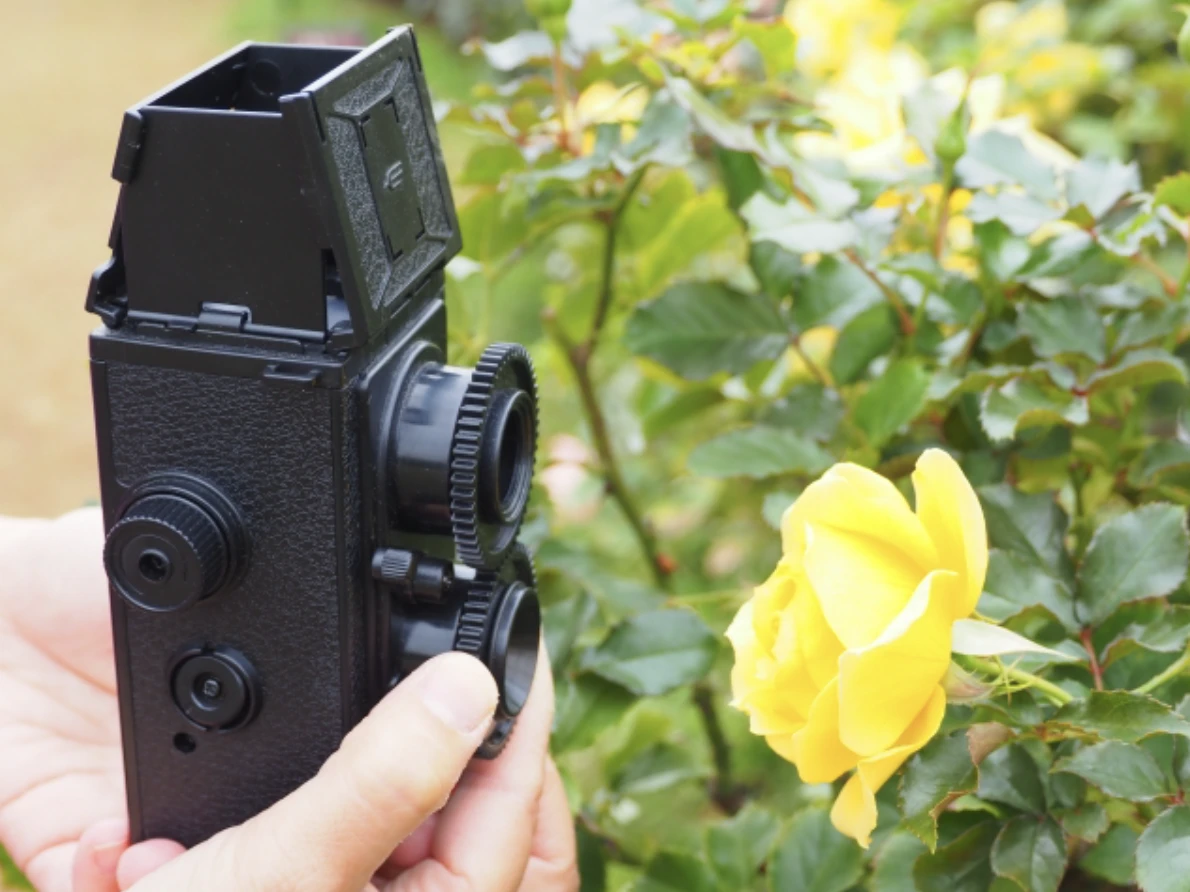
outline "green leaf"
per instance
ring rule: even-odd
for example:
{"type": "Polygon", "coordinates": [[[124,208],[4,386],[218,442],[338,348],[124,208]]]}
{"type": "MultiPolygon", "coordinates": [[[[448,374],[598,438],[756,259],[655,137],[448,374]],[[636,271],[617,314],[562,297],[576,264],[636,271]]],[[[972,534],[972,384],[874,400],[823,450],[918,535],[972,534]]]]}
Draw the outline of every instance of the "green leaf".
{"type": "Polygon", "coordinates": [[[560,675],[556,683],[556,713],[551,743],[553,751],[557,753],[586,748],[605,730],[619,721],[637,699],[619,685],[589,674],[583,674],[572,680],[568,676],[560,675]]]}
{"type": "Polygon", "coordinates": [[[806,383],[797,387],[782,399],[775,402],[763,415],[761,421],[767,425],[789,429],[820,442],[826,442],[833,438],[845,413],[845,408],[837,391],[816,383],[806,383]]]}
{"type": "Polygon", "coordinates": [[[1041,356],[1049,358],[1072,354],[1083,355],[1101,363],[1106,357],[1106,336],[1102,319],[1090,301],[1072,296],[1025,304],[1019,318],[1020,329],[1032,342],[1035,350],[1041,356]]]}
{"type": "MultiPolygon", "coordinates": [[[[655,236],[635,254],[635,284],[640,295],[652,295],[690,267],[691,259],[713,254],[721,246],[730,245],[733,237],[738,238],[741,251],[743,246],[740,224],[727,205],[721,192],[709,191],[685,201],[671,217],[663,222],[655,236]]],[[[749,301],[763,301],[763,297],[749,295],[749,301]]],[[[762,306],[761,312],[767,315],[769,308],[762,306]]]]}
{"type": "Polygon", "coordinates": [[[577,856],[577,865],[581,880],[578,892],[607,892],[607,860],[604,842],[580,823],[575,825],[577,856]]]}
{"type": "Polygon", "coordinates": [[[935,738],[909,760],[900,783],[899,802],[906,826],[932,850],[938,844],[937,819],[948,804],[959,796],[976,791],[977,774],[970,752],[965,731],[957,731],[948,736],[935,738]]]}
{"type": "Polygon", "coordinates": [[[911,360],[898,360],[882,375],[874,381],[856,403],[854,414],[854,421],[867,435],[873,446],[880,447],[914,419],[925,405],[930,376],[918,362],[911,360]]]}
{"type": "Polygon", "coordinates": [[[687,854],[663,851],[650,860],[643,876],[631,887],[634,892],[715,892],[717,887],[709,868],[699,859],[687,854]]]}
{"type": "Polygon", "coordinates": [[[1169,471],[1184,471],[1190,464],[1190,445],[1179,440],[1159,440],[1146,449],[1139,461],[1138,474],[1141,481],[1150,481],[1169,471]]]}
{"type": "Polygon", "coordinates": [[[1078,865],[1085,872],[1119,886],[1129,886],[1133,883],[1135,856],[1138,835],[1136,831],[1122,823],[1111,827],[1099,842],[1079,860],[1078,865]]]}
{"type": "Polygon", "coordinates": [[[913,875],[917,888],[921,892],[988,892],[993,875],[989,858],[999,825],[993,821],[987,821],[968,830],[947,845],[920,857],[914,866],[913,875]]]}
{"type": "Polygon", "coordinates": [[[546,33],[538,31],[525,31],[516,34],[503,41],[492,43],[485,42],[481,44],[482,53],[490,66],[498,71],[510,71],[535,62],[544,62],[552,56],[555,46],[546,33]]]}
{"type": "Polygon", "coordinates": [[[929,850],[913,833],[898,830],[889,835],[880,846],[874,857],[875,866],[869,887],[870,892],[917,892],[913,879],[913,867],[918,858],[929,850]]]}
{"type": "Polygon", "coordinates": [[[1120,605],[1138,599],[1164,596],[1174,590],[1185,579],[1187,562],[1190,558],[1190,538],[1187,534],[1185,510],[1177,505],[1153,503],[1111,519],[1097,530],[1088,547],[1079,575],[1078,616],[1087,624],[1095,625],[1103,621],[1120,605]]]}
{"type": "Polygon", "coordinates": [[[1022,493],[1005,484],[981,487],[978,492],[984,511],[991,545],[1018,556],[1030,564],[1042,569],[1059,582],[1073,581],[1073,566],[1064,543],[1069,520],[1052,493],[1022,493]]]}
{"type": "Polygon", "coordinates": [[[1109,795],[1133,801],[1147,801],[1169,793],[1163,772],[1152,756],[1140,746],[1114,741],[1106,741],[1082,749],[1070,757],[1058,762],[1052,771],[1070,773],[1080,776],[1109,795]]]}
{"type": "Polygon", "coordinates": [[[1066,868],[1067,848],[1064,834],[1058,824],[1049,816],[1040,821],[1033,817],[1021,816],[1011,820],[1004,825],[996,839],[991,854],[992,870],[999,876],[1014,882],[1026,892],[1057,892],[1066,868]]]}
{"type": "Polygon", "coordinates": [[[977,795],[981,798],[1001,803],[1027,812],[1044,813],[1046,809],[1045,787],[1041,771],[1036,762],[1023,745],[1011,744],[993,751],[980,764],[977,795]]]}
{"type": "Polygon", "coordinates": [[[979,602],[979,612],[995,620],[1003,621],[1034,607],[1043,607],[1069,631],[1078,631],[1079,625],[1074,614],[1074,600],[1069,588],[1064,583],[1024,556],[1000,549],[991,549],[984,592],[979,602]]]}
{"type": "Polygon", "coordinates": [[[1062,215],[1057,209],[1029,196],[1012,193],[1002,192],[992,195],[985,192],[978,192],[970,203],[965,213],[974,223],[983,223],[999,219],[1014,235],[1027,236],[1035,232],[1045,223],[1058,219],[1062,215]]]}
{"type": "Polygon", "coordinates": [[[797,276],[802,272],[803,266],[801,258],[771,242],[755,242],[750,245],[749,263],[763,291],[775,299],[780,299],[791,292],[797,276]]]}
{"type": "Polygon", "coordinates": [[[1135,162],[1124,164],[1116,160],[1084,159],[1066,176],[1068,202],[1073,209],[1084,205],[1095,220],[1100,219],[1124,197],[1141,189],[1139,169],[1135,162]]]}
{"type": "Polygon", "coordinates": [[[983,267],[993,279],[1002,282],[1013,281],[1023,266],[1029,261],[1032,250],[1026,240],[1012,234],[1005,225],[998,220],[974,226],[974,233],[983,267]]]}
{"type": "Polygon", "coordinates": [[[715,105],[703,95],[685,78],[667,77],[667,87],[675,102],[689,113],[699,128],[721,146],[735,151],[758,153],[760,148],[751,126],[742,123],[715,105]]]}
{"type": "Polygon", "coordinates": [[[1167,206],[1181,217],[1190,216],[1190,172],[1181,172],[1166,177],[1159,182],[1153,193],[1154,206],[1167,206]]]}
{"type": "Polygon", "coordinates": [[[1019,137],[995,130],[988,130],[969,138],[967,151],[955,169],[961,181],[968,189],[1011,184],[1023,186],[1031,194],[1044,199],[1057,197],[1055,172],[1051,166],[1029,152],[1019,137]]]}
{"type": "Polygon", "coordinates": [[[782,21],[772,22],[754,22],[742,17],[734,17],[732,21],[732,29],[735,34],[751,42],[756,48],[764,62],[766,73],[771,79],[794,69],[796,41],[793,31],[782,21]]]}
{"type": "Polygon", "coordinates": [[[524,170],[526,163],[519,147],[510,143],[480,145],[469,155],[457,183],[465,185],[496,185],[506,173],[524,170]]]}
{"type": "Polygon", "coordinates": [[[831,255],[825,255],[811,268],[794,293],[793,317],[798,327],[803,330],[822,324],[842,328],[864,311],[878,305],[884,305],[885,301],[877,285],[852,263],[843,261],[831,255]]]}
{"type": "Polygon", "coordinates": [[[1089,407],[1085,397],[1076,396],[1020,377],[998,387],[990,388],[983,396],[980,407],[980,419],[985,432],[994,441],[1001,442],[1011,440],[1019,430],[1043,425],[1060,424],[1085,425],[1089,419],[1089,407]]]}
{"type": "Polygon", "coordinates": [[[708,828],[706,835],[706,845],[709,861],[719,881],[721,889],[746,889],[751,885],[772,849],[780,828],[780,821],[769,811],[753,803],[734,816],[708,828]]]}
{"type": "Polygon", "coordinates": [[[795,254],[817,252],[834,253],[859,243],[860,233],[855,224],[848,220],[832,220],[791,199],[780,205],[763,192],[758,192],[741,208],[741,215],[750,227],[750,236],[754,241],[774,243],[795,254]]]}
{"type": "Polygon", "coordinates": [[[855,842],[839,833],[831,824],[828,811],[820,808],[809,808],[794,816],[783,835],[769,864],[769,875],[772,889],[776,892],[795,890],[799,892],[845,892],[861,879],[864,872],[863,852],[855,842]]]}
{"type": "Polygon", "coordinates": [[[744,294],[714,283],[684,283],[672,286],[657,298],[639,306],[629,319],[624,336],[624,344],[633,353],[653,359],[688,379],[701,380],[722,372],[741,375],[758,362],[775,359],[783,353],[789,342],[788,330],[773,300],[765,295],[744,294]]]}
{"type": "Polygon", "coordinates": [[[842,385],[855,381],[875,358],[887,352],[896,341],[897,325],[891,309],[882,303],[869,308],[849,321],[841,331],[831,356],[829,367],[833,380],[842,385]]]}
{"type": "Polygon", "coordinates": [[[1153,698],[1124,691],[1092,691],[1086,698],[1075,700],[1061,707],[1048,723],[1058,728],[1068,727],[1102,739],[1134,743],[1151,735],[1160,733],[1190,736],[1190,723],[1161,702],[1153,698]]]}
{"type": "Polygon", "coordinates": [[[648,748],[628,761],[615,775],[611,783],[611,789],[622,795],[637,795],[661,791],[684,781],[706,776],[706,769],[699,765],[690,750],[663,741],[648,748]]]}
{"type": "Polygon", "coordinates": [[[694,612],[681,609],[663,609],[640,614],[617,625],[600,645],[587,654],[582,666],[640,696],[655,696],[702,678],[709,670],[718,649],[718,638],[694,612]]]}
{"type": "Polygon", "coordinates": [[[1140,836],[1136,851],[1136,874],[1138,883],[1143,892],[1186,892],[1190,887],[1190,807],[1182,805],[1167,810],[1156,818],[1140,836]]]}
{"type": "Polygon", "coordinates": [[[1118,363],[1109,368],[1097,370],[1087,378],[1085,386],[1089,393],[1096,393],[1119,387],[1141,387],[1165,381],[1187,382],[1187,372],[1184,363],[1167,351],[1155,349],[1143,349],[1126,354],[1118,363]]]}
{"type": "Polygon", "coordinates": [[[1110,819],[1103,805],[1096,802],[1087,802],[1072,808],[1054,810],[1054,814],[1068,834],[1085,842],[1092,843],[1098,840],[1109,827],[1110,819]]]}
{"type": "Polygon", "coordinates": [[[1144,622],[1133,622],[1118,633],[1105,650],[1105,662],[1110,662],[1123,656],[1138,647],[1149,651],[1161,653],[1179,653],[1185,649],[1186,643],[1190,638],[1190,605],[1170,605],[1159,616],[1144,622]]]}
{"type": "Polygon", "coordinates": [[[1062,232],[1036,246],[1031,252],[1026,263],[1019,267],[1016,274],[1018,279],[1029,280],[1046,279],[1071,275],[1102,253],[1095,240],[1089,233],[1080,230],[1062,232]]]}
{"type": "Polygon", "coordinates": [[[582,590],[576,595],[563,601],[551,604],[544,612],[543,621],[545,642],[556,673],[566,665],[573,651],[575,643],[581,632],[593,624],[598,613],[598,606],[593,596],[587,590],[582,590]]]}
{"type": "Polygon", "coordinates": [[[1120,324],[1113,349],[1118,352],[1160,341],[1177,332],[1190,321],[1190,308],[1183,304],[1164,304],[1157,308],[1136,312],[1127,313],[1120,324]]]}
{"type": "Polygon", "coordinates": [[[693,450],[688,461],[689,470],[696,475],[707,477],[725,477],[742,476],[761,478],[788,473],[801,473],[816,475],[831,465],[832,456],[815,443],[794,431],[764,426],[755,426],[724,434],[701,444],[693,450]]]}

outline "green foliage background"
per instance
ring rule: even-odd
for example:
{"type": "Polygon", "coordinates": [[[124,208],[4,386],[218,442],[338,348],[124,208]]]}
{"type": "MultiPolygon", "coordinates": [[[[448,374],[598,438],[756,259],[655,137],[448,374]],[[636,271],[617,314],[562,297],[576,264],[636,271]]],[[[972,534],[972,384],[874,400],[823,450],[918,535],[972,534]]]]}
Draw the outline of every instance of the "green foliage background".
{"type": "Polygon", "coordinates": [[[1175,54],[1182,15],[1166,0],[931,0],[575,2],[568,38],[559,49],[516,3],[455,2],[417,7],[255,0],[237,10],[235,29],[261,40],[348,20],[370,34],[411,14],[437,17],[419,32],[464,232],[464,254],[448,269],[453,360],[468,364],[493,340],[529,344],[544,392],[538,481],[525,536],[536,552],[558,694],[554,748],[577,819],[584,890],[1031,891],[1144,887],[1149,892],[1189,890],[1190,815],[1183,798],[1190,771],[1190,677],[1183,675],[1190,624],[1185,506],[1190,503],[1190,433],[1186,432],[1190,182],[1190,69],[1175,54]],[[871,465],[904,487],[918,454],[934,445],[954,453],[983,498],[994,553],[980,613],[1077,658],[1061,665],[1021,664],[1059,686],[1065,706],[1035,690],[950,708],[941,734],[880,792],[881,826],[866,853],[829,825],[830,785],[804,785],[728,705],[730,651],[721,635],[736,608],[778,560],[780,514],[807,483],[837,459],[871,465]]]}

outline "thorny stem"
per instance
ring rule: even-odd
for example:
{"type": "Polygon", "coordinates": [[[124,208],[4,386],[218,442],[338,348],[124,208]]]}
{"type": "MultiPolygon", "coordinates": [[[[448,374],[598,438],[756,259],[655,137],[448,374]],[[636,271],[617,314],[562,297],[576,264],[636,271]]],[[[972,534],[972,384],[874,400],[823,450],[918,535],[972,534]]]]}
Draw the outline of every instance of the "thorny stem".
{"type": "Polygon", "coordinates": [[[1089,657],[1089,664],[1094,684],[1095,690],[1100,691],[1104,690],[1103,674],[1093,642],[1093,630],[1089,627],[1084,627],[1080,633],[1080,640],[1089,657]]]}
{"type": "Polygon", "coordinates": [[[1176,287],[1176,293],[1172,296],[1176,299],[1181,299],[1185,296],[1187,288],[1190,284],[1190,235],[1189,233],[1186,240],[1187,254],[1187,263],[1179,280],[1176,287]]]}
{"type": "MultiPolygon", "coordinates": [[[[900,296],[881,279],[863,260],[854,248],[846,248],[843,253],[846,258],[874,283],[893,307],[898,316],[902,331],[906,336],[914,333],[916,329],[913,320],[900,296]]],[[[804,205],[813,211],[818,209],[809,195],[798,187],[796,183],[791,186],[793,196],[804,205]]]]}
{"type": "Polygon", "coordinates": [[[941,261],[946,245],[946,238],[949,219],[949,206],[954,187],[954,174],[953,165],[947,164],[942,184],[942,193],[938,211],[933,249],[934,259],[941,261]]]}
{"type": "MultiPolygon", "coordinates": [[[[611,441],[606,420],[598,399],[590,365],[615,297],[615,257],[618,226],[621,218],[644,177],[645,170],[642,166],[626,183],[622,195],[613,209],[599,217],[605,228],[605,239],[601,262],[601,276],[598,300],[589,334],[583,342],[575,344],[566,334],[552,313],[545,314],[544,321],[548,332],[560,347],[574,374],[582,404],[600,460],[606,491],[616,502],[631,527],[657,587],[669,591],[672,566],[668,558],[660,552],[654,532],[641,512],[623,478],[611,441]]],[[[739,807],[739,797],[731,780],[730,749],[722,730],[716,708],[713,690],[703,682],[692,690],[692,700],[699,713],[716,768],[711,797],[725,812],[734,813],[739,807]]]]}
{"type": "Polygon", "coordinates": [[[559,145],[564,151],[573,153],[576,148],[572,145],[571,122],[571,112],[564,65],[560,44],[555,43],[552,58],[552,83],[560,130],[558,139],[559,145]]]}
{"type": "Polygon", "coordinates": [[[548,330],[562,349],[575,377],[581,402],[591,430],[608,494],[615,500],[632,529],[657,585],[665,591],[669,588],[668,567],[660,554],[654,532],[643,516],[623,478],[611,441],[605,416],[599,403],[590,367],[592,358],[614,299],[615,252],[618,224],[623,213],[643,178],[643,167],[626,183],[623,194],[615,207],[601,218],[606,229],[598,300],[588,337],[581,344],[571,341],[552,316],[546,315],[545,322],[548,330]]]}
{"type": "Polygon", "coordinates": [[[1044,695],[1056,705],[1064,705],[1074,700],[1073,696],[1055,684],[1031,673],[1006,665],[1001,665],[983,658],[967,656],[965,661],[971,669],[992,677],[1004,677],[1036,690],[1044,695]]]}
{"type": "Polygon", "coordinates": [[[847,259],[878,287],[897,313],[902,332],[907,335],[915,333],[916,327],[901,297],[878,276],[862,259],[854,249],[848,248],[843,252],[847,259]]]}
{"type": "Polygon", "coordinates": [[[1183,293],[1182,288],[1160,265],[1142,252],[1139,252],[1132,257],[1139,265],[1148,271],[1158,279],[1167,295],[1171,298],[1176,298],[1183,293]]]}
{"type": "Polygon", "coordinates": [[[815,379],[824,386],[829,386],[830,382],[824,371],[812,360],[804,350],[801,345],[799,337],[795,336],[790,338],[790,345],[792,349],[815,379]]]}
{"type": "Polygon", "coordinates": [[[715,802],[727,815],[735,814],[743,804],[743,791],[733,783],[730,748],[722,729],[715,704],[716,696],[711,686],[705,682],[699,682],[693,688],[692,699],[700,714],[710,748],[715,771],[711,793],[715,802]]]}
{"type": "Polygon", "coordinates": [[[1184,672],[1190,665],[1190,651],[1186,651],[1181,657],[1162,672],[1147,681],[1133,690],[1134,694],[1147,694],[1184,672]]]}

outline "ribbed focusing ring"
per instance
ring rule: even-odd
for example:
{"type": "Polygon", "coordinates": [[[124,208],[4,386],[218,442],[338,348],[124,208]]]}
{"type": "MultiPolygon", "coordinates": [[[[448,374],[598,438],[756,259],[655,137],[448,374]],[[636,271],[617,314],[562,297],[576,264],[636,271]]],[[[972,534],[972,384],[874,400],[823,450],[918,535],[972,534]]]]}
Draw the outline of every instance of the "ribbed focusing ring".
{"type": "Polygon", "coordinates": [[[499,567],[515,541],[522,522],[532,478],[538,428],[536,379],[530,358],[524,348],[516,344],[496,344],[487,348],[477,363],[463,397],[451,442],[449,485],[450,518],[459,560],[477,569],[493,570],[499,567]]]}

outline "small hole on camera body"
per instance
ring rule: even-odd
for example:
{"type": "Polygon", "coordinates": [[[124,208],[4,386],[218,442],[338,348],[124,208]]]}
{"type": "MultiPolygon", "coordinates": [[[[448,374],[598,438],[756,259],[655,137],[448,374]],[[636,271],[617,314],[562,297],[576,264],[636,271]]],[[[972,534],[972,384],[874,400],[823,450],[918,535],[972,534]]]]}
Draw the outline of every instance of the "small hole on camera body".
{"type": "Polygon", "coordinates": [[[176,750],[183,754],[189,754],[194,752],[197,747],[197,743],[192,735],[185,733],[176,733],[173,738],[173,745],[176,750]]]}

